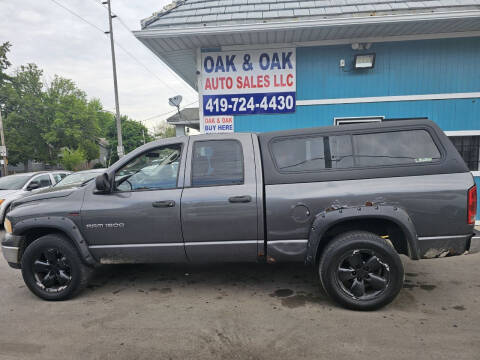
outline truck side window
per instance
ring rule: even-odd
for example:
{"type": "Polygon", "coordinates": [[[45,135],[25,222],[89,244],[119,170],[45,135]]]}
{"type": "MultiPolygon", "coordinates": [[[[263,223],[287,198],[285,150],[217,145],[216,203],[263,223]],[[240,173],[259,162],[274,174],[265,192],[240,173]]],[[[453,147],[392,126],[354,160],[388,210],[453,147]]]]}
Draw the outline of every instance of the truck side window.
{"type": "Polygon", "coordinates": [[[296,137],[286,138],[274,141],[271,147],[276,164],[280,172],[291,172],[316,171],[325,169],[348,168],[353,166],[353,160],[351,138],[348,134],[339,136],[328,136],[296,137]]]}
{"type": "Polygon", "coordinates": [[[356,165],[366,167],[384,165],[394,165],[424,163],[429,163],[440,159],[440,153],[431,136],[426,130],[406,130],[404,131],[397,131],[361,134],[354,135],[353,137],[356,165]]]}
{"type": "Polygon", "coordinates": [[[211,141],[198,141],[194,143],[192,166],[192,186],[229,185],[242,184],[244,180],[244,171],[242,145],[236,140],[213,140],[211,141]]]}
{"type": "Polygon", "coordinates": [[[133,159],[116,172],[115,177],[115,184],[116,190],[123,191],[141,190],[162,189],[171,189],[177,187],[177,183],[179,164],[181,156],[181,144],[173,144],[149,151],[133,159]]]}

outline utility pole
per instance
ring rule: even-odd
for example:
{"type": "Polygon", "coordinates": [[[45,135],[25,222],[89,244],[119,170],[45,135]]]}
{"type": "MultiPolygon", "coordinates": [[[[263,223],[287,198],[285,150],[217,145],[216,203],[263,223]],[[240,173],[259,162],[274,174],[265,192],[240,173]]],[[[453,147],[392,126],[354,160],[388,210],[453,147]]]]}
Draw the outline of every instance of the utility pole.
{"type": "Polygon", "coordinates": [[[122,136],[121,122],[119,105],[118,92],[117,78],[116,67],[115,54],[113,33],[112,18],[117,16],[115,15],[112,16],[111,9],[111,0],[108,0],[101,3],[108,5],[109,29],[109,33],[110,37],[111,49],[112,62],[114,85],[115,100],[116,112],[116,116],[117,138],[118,144],[117,149],[117,153],[120,158],[124,156],[124,152],[122,136]]]}
{"type": "Polygon", "coordinates": [[[3,122],[1,112],[1,107],[0,109],[0,129],[1,147],[0,152],[2,156],[3,160],[3,170],[4,168],[3,176],[7,176],[8,174],[8,167],[7,152],[6,148],[4,135],[3,122]]]}

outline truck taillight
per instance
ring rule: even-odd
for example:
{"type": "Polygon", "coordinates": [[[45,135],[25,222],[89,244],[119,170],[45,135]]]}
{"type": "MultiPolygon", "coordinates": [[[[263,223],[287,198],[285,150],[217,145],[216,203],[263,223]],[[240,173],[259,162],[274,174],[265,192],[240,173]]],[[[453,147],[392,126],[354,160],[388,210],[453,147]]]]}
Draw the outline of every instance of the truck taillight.
{"type": "Polygon", "coordinates": [[[468,190],[468,224],[475,224],[477,207],[477,188],[475,184],[473,187],[468,190]]]}

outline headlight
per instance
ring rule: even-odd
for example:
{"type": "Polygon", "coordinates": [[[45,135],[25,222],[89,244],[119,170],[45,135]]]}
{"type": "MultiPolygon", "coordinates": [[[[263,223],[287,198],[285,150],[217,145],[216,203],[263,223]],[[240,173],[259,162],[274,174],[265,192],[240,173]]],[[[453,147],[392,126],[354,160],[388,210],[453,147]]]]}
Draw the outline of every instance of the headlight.
{"type": "Polygon", "coordinates": [[[6,200],[4,199],[0,199],[0,205],[6,200]]]}
{"type": "Polygon", "coordinates": [[[8,218],[5,218],[4,224],[4,228],[7,233],[12,233],[12,227],[11,223],[8,218]]]}

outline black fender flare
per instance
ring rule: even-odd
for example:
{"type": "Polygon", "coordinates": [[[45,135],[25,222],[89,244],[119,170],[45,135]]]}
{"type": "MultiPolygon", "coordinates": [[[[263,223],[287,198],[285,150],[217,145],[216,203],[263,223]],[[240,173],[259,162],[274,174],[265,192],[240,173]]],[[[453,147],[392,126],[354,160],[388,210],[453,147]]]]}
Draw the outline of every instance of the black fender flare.
{"type": "Polygon", "coordinates": [[[324,235],[331,227],[346,220],[369,219],[383,219],[391,221],[398,225],[402,230],[406,237],[409,250],[409,254],[412,259],[419,259],[419,251],[416,231],[413,223],[408,214],[404,209],[397,206],[389,205],[374,205],[370,206],[362,206],[343,208],[322,212],[316,215],[311,227],[307,246],[307,251],[305,261],[312,264],[315,262],[318,249],[321,243],[325,240],[324,235]]]}
{"type": "Polygon", "coordinates": [[[20,236],[24,234],[28,231],[37,228],[49,228],[63,232],[70,238],[78,250],[83,261],[88,265],[94,266],[98,264],[97,260],[92,256],[89,250],[88,245],[76,224],[72,220],[67,217],[61,216],[47,216],[45,217],[37,217],[25,219],[20,221],[14,225],[14,235],[18,235],[20,236]]]}

